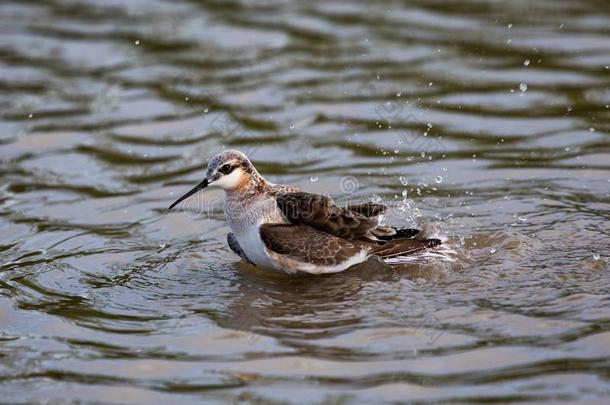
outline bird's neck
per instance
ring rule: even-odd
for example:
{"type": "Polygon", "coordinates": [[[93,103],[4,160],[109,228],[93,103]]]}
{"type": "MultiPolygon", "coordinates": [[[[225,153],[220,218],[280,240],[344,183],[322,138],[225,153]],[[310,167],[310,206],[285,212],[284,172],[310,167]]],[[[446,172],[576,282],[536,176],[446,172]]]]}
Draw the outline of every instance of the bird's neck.
{"type": "Polygon", "coordinates": [[[227,196],[231,197],[242,196],[246,196],[252,194],[263,192],[269,187],[270,183],[265,180],[258,172],[255,171],[251,173],[246,173],[240,180],[236,188],[228,189],[226,191],[227,196]]]}

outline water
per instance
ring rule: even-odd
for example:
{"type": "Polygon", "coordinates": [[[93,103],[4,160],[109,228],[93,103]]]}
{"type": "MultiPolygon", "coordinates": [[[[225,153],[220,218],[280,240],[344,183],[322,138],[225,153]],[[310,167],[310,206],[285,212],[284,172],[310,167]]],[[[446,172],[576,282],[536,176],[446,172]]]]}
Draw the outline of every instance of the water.
{"type": "Polygon", "coordinates": [[[259,402],[543,402],[580,401],[598,404],[610,395],[610,140],[610,9],[604,1],[481,1],[348,2],[218,1],[4,1],[0,7],[0,174],[0,263],[0,390],[6,402],[69,401],[141,403],[178,401],[259,402]],[[314,192],[330,192],[338,201],[375,198],[396,208],[384,220],[401,226],[426,219],[456,252],[456,262],[411,264],[390,270],[374,263],[331,277],[295,278],[273,275],[239,264],[226,245],[220,193],[209,191],[169,214],[165,207],[201,179],[206,159],[224,147],[240,148],[250,154],[262,173],[275,182],[295,184],[314,192]]]}

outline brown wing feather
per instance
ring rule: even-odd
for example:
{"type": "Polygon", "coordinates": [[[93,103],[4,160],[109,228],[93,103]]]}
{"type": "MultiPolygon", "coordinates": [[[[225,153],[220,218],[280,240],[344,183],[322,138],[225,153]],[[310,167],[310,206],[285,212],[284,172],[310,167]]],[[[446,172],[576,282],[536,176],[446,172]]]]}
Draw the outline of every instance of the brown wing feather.
{"type": "Polygon", "coordinates": [[[278,254],[285,255],[299,261],[322,266],[332,266],[346,261],[363,251],[366,248],[360,244],[351,242],[304,225],[272,224],[262,224],[259,231],[261,239],[267,248],[278,254]]]}
{"type": "MultiPolygon", "coordinates": [[[[331,198],[325,196],[303,192],[285,193],[276,197],[277,205],[289,221],[294,224],[303,224],[338,237],[350,240],[356,240],[362,237],[378,225],[378,217],[368,217],[356,211],[337,206],[331,198]]],[[[375,209],[382,210],[378,207],[374,208],[368,207],[366,209],[360,206],[359,210],[368,211],[367,213],[372,213],[375,209]]]]}
{"type": "Polygon", "coordinates": [[[347,260],[365,249],[374,255],[384,259],[412,254],[438,245],[442,242],[437,239],[425,239],[418,229],[398,229],[391,227],[378,226],[378,216],[386,211],[387,207],[380,204],[368,203],[338,207],[330,197],[298,191],[282,194],[276,197],[277,205],[292,225],[264,224],[261,228],[261,237],[267,247],[276,253],[289,256],[303,262],[328,266],[347,260]]]}

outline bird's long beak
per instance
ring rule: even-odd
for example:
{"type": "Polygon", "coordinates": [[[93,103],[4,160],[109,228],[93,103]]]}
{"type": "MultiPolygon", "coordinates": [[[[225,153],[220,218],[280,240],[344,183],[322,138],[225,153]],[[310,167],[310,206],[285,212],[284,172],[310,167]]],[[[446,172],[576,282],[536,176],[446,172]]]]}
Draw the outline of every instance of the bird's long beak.
{"type": "Polygon", "coordinates": [[[180,197],[180,198],[170,205],[169,209],[171,210],[172,208],[178,204],[192,195],[203,189],[207,187],[209,183],[207,178],[204,179],[204,180],[195,187],[180,197]]]}

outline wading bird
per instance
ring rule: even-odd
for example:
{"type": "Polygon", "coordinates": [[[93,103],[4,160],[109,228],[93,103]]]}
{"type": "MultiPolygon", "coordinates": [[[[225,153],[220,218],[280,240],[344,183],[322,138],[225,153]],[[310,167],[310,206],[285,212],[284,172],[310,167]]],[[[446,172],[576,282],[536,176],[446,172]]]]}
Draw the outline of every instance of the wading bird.
{"type": "Polygon", "coordinates": [[[209,161],[205,177],[199,184],[172,204],[170,209],[185,199],[209,186],[224,188],[226,194],[224,211],[232,232],[227,235],[228,246],[245,261],[256,266],[292,274],[301,272],[313,274],[336,273],[375,256],[386,260],[409,256],[441,244],[440,239],[428,239],[418,229],[397,229],[379,224],[379,217],[388,209],[384,205],[370,202],[339,207],[330,197],[304,192],[298,188],[270,183],[261,176],[245,154],[235,150],[227,150],[216,155],[209,161]]]}

